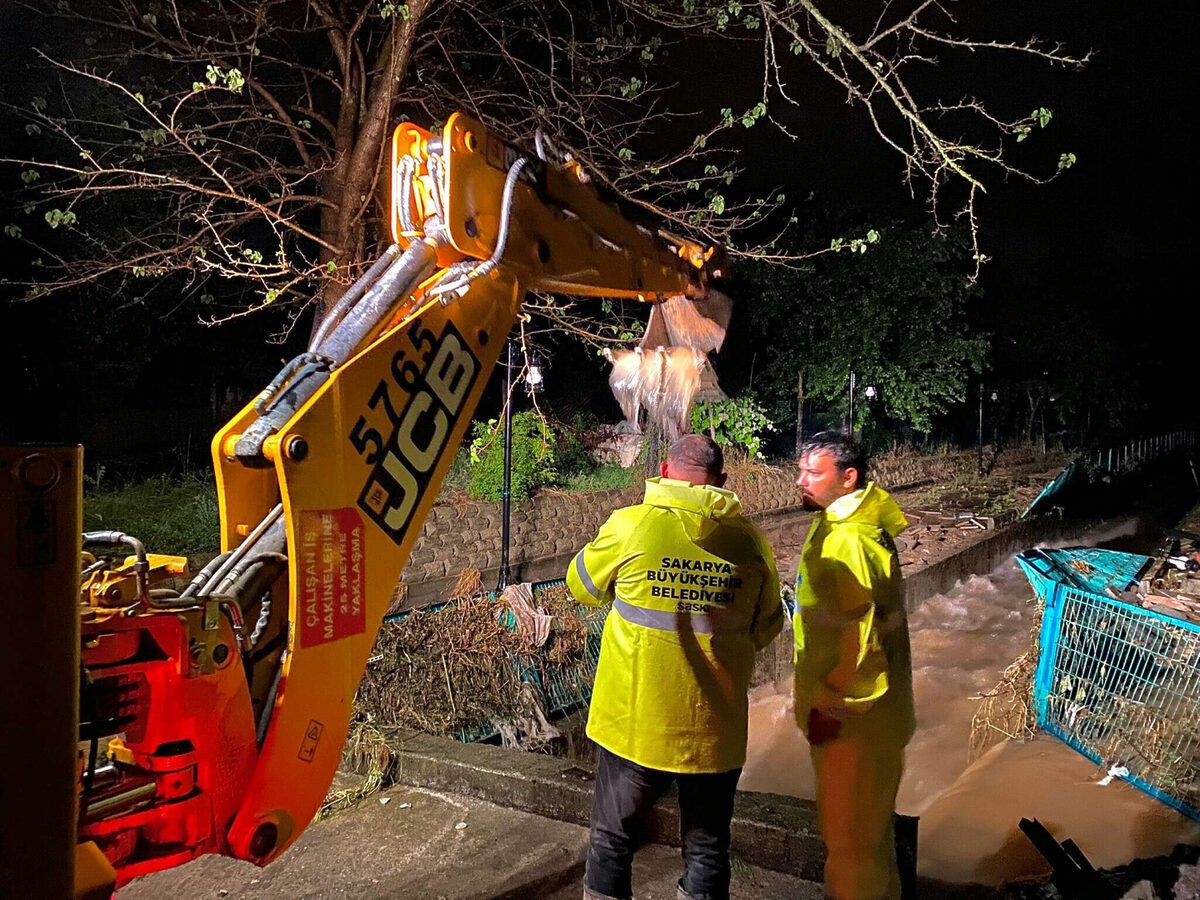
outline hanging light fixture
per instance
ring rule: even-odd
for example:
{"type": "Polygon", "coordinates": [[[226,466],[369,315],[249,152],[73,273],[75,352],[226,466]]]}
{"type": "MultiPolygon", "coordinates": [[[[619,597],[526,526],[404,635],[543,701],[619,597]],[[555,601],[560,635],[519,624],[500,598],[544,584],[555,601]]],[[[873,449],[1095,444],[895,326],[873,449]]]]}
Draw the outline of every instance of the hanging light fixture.
{"type": "Polygon", "coordinates": [[[530,353],[528,359],[528,370],[525,379],[526,392],[529,394],[541,394],[544,390],[544,366],[540,356],[536,353],[530,353]]]}

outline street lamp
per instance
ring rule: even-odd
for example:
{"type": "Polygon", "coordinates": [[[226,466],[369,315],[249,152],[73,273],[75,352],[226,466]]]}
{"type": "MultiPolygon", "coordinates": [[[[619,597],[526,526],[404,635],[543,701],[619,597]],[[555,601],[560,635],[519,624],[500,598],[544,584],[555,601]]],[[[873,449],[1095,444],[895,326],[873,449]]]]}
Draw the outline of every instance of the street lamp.
{"type": "Polygon", "coordinates": [[[852,369],[849,374],[849,415],[847,432],[852,438],[854,433],[854,407],[856,379],[856,374],[852,369]]]}
{"type": "Polygon", "coordinates": [[[544,389],[544,367],[540,356],[535,352],[531,352],[528,356],[528,366],[525,378],[525,387],[527,395],[541,394],[544,389]]]}
{"type": "MultiPolygon", "coordinates": [[[[509,557],[510,545],[513,404],[513,384],[515,343],[510,336],[506,346],[505,375],[505,412],[502,504],[502,536],[501,559],[498,577],[497,592],[503,591],[511,582],[511,570],[509,557]]],[[[539,394],[544,390],[544,364],[537,353],[528,353],[528,369],[524,379],[526,393],[530,395],[539,394]]]]}
{"type": "MultiPolygon", "coordinates": [[[[849,377],[849,419],[848,432],[852,437],[854,434],[854,411],[857,380],[857,374],[851,369],[849,377]]],[[[863,390],[863,394],[868,401],[873,401],[879,397],[877,388],[873,385],[869,384],[863,390]]]]}
{"type": "MultiPolygon", "coordinates": [[[[984,386],[981,380],[979,388],[978,431],[978,469],[981,477],[984,473],[983,448],[984,412],[984,386]]],[[[989,399],[994,403],[998,400],[998,392],[995,390],[991,390],[989,399]]]]}

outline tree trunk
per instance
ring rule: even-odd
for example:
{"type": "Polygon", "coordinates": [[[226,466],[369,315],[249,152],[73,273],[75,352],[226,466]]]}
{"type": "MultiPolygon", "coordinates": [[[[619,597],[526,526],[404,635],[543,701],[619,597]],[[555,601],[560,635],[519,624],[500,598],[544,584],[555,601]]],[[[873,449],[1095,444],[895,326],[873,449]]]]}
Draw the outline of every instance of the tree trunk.
{"type": "Polygon", "coordinates": [[[799,456],[800,450],[803,443],[803,407],[805,399],[803,369],[798,372],[797,413],[797,418],[795,442],[797,456],[799,456]]]}
{"type": "MultiPolygon", "coordinates": [[[[391,114],[399,88],[404,82],[421,20],[432,0],[414,0],[408,4],[409,18],[397,18],[373,65],[364,71],[358,64],[361,56],[341,31],[331,28],[330,41],[343,41],[344,51],[338,54],[343,67],[342,87],[333,165],[324,181],[324,196],[336,201],[336,207],[322,210],[321,236],[339,251],[322,250],[321,263],[333,262],[354,277],[362,264],[372,262],[373,250],[378,241],[367,232],[367,214],[383,179],[382,167],[388,158],[387,143],[390,137],[391,114]]],[[[320,298],[320,313],[327,312],[344,292],[348,282],[328,280],[320,298]]]]}

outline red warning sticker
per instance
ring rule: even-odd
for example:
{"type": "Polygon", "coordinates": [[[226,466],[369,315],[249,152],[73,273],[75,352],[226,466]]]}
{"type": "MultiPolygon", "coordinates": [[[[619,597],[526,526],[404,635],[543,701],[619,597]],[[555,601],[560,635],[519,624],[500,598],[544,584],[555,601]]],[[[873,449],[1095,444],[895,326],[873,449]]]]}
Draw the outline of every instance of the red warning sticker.
{"type": "Polygon", "coordinates": [[[299,551],[298,564],[301,646],[310,647],[365,632],[364,572],[365,568],[364,527],[359,513],[353,507],[340,509],[301,511],[299,523],[299,551]]]}

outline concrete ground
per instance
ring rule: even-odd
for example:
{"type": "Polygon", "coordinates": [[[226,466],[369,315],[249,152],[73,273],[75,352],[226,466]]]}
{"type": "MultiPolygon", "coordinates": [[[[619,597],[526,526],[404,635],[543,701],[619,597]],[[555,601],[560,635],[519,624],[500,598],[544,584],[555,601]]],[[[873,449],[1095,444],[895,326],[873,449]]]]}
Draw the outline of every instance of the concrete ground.
{"type": "MultiPolygon", "coordinates": [[[[313,824],[279,860],[262,870],[242,861],[210,856],[136,880],[118,892],[116,900],[182,900],[339,898],[437,900],[516,900],[520,898],[576,898],[580,897],[588,829],[505,808],[477,799],[397,785],[327,819],[313,824]]],[[[638,900],[674,900],[680,865],[679,850],[651,844],[638,853],[635,863],[634,891],[638,900]]],[[[731,896],[735,900],[755,898],[820,898],[820,888],[798,878],[735,862],[731,896]]]]}

